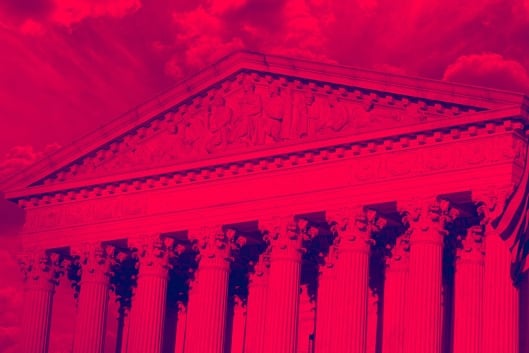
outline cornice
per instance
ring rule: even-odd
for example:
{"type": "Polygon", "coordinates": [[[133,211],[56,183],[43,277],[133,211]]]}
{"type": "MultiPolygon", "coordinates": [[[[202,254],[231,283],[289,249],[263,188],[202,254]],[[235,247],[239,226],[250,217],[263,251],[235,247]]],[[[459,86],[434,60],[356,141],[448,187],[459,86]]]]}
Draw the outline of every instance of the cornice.
{"type": "MultiPolygon", "coordinates": [[[[347,158],[373,155],[392,151],[416,148],[459,140],[504,133],[524,133],[525,126],[521,120],[514,118],[495,119],[483,121],[481,113],[472,119],[465,117],[466,124],[454,125],[455,121],[446,122],[443,126],[433,123],[436,127],[429,130],[423,125],[412,128],[402,128],[394,129],[393,134],[388,136],[388,130],[356,136],[353,142],[350,135],[334,139],[278,148],[187,164],[175,169],[168,168],[148,171],[149,175],[141,173],[118,176],[113,179],[105,178],[82,182],[48,185],[24,189],[6,194],[6,198],[17,202],[22,208],[30,208],[76,200],[89,199],[125,193],[132,191],[138,191],[190,184],[197,182],[210,181],[230,177],[279,170],[290,167],[294,167],[347,158]]],[[[493,118],[493,112],[485,112],[493,118]]]]}

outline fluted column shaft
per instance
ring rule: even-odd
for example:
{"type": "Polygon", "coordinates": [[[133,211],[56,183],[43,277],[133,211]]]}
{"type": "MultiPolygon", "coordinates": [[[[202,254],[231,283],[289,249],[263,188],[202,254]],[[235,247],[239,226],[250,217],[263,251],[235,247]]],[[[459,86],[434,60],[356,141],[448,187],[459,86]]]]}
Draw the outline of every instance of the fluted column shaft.
{"type": "Polygon", "coordinates": [[[128,349],[128,353],[161,353],[163,341],[164,324],[168,277],[168,272],[170,265],[169,261],[173,254],[173,244],[172,239],[167,238],[162,241],[157,237],[153,237],[138,245],[138,274],[137,283],[132,300],[128,349]]]}
{"type": "Polygon", "coordinates": [[[466,237],[462,240],[462,244],[461,248],[457,250],[457,256],[455,272],[454,326],[454,353],[482,353],[483,327],[483,295],[484,265],[482,237],[482,227],[474,227],[469,229],[466,237]]]}
{"type": "Polygon", "coordinates": [[[484,296],[483,329],[483,353],[519,353],[519,293],[518,288],[514,286],[510,275],[511,265],[511,254],[505,243],[495,232],[491,227],[487,227],[485,235],[485,252],[484,296]]]}
{"type": "Polygon", "coordinates": [[[319,271],[317,297],[316,304],[316,322],[315,345],[315,351],[318,353],[333,353],[331,346],[334,339],[334,325],[339,308],[336,307],[336,283],[335,262],[337,254],[336,248],[336,244],[332,244],[327,255],[324,260],[324,263],[320,265],[319,271]]]}
{"type": "Polygon", "coordinates": [[[367,320],[368,306],[368,292],[369,258],[372,241],[371,235],[374,230],[379,230],[386,222],[382,219],[378,219],[374,211],[365,212],[361,209],[346,209],[336,214],[328,213],[328,218],[337,237],[338,243],[338,254],[335,265],[336,277],[336,306],[337,310],[335,324],[333,328],[334,339],[331,351],[346,353],[365,353],[367,348],[367,334],[368,324],[367,320]]]}
{"type": "Polygon", "coordinates": [[[441,201],[441,204],[424,204],[416,205],[414,209],[406,218],[410,226],[410,247],[408,299],[407,307],[408,319],[406,323],[405,352],[410,353],[441,353],[442,345],[442,283],[443,249],[444,237],[447,233],[444,229],[444,225],[453,218],[448,201],[441,201]]]}
{"type": "Polygon", "coordinates": [[[302,244],[303,236],[291,217],[287,217],[266,223],[261,222],[260,227],[265,230],[269,245],[270,259],[270,265],[268,281],[268,297],[265,333],[264,352],[285,353],[297,353],[299,306],[299,298],[301,263],[303,249],[302,244]]]}
{"type": "Polygon", "coordinates": [[[176,330],[175,347],[175,353],[184,353],[185,342],[186,338],[187,316],[186,308],[182,302],[178,302],[178,313],[176,330]]]}
{"type": "Polygon", "coordinates": [[[255,264],[253,272],[250,274],[248,288],[247,312],[246,336],[245,341],[245,353],[264,353],[264,338],[266,322],[268,283],[268,276],[269,260],[266,253],[259,256],[259,261],[255,264]]]}
{"type": "Polygon", "coordinates": [[[22,314],[22,352],[27,353],[48,353],[53,297],[57,278],[60,272],[59,261],[58,255],[53,254],[49,256],[43,253],[39,252],[29,254],[21,259],[23,270],[25,276],[24,297],[24,306],[22,314]]]}
{"type": "Polygon", "coordinates": [[[387,261],[384,286],[384,299],[382,353],[404,353],[405,324],[407,291],[409,272],[409,237],[405,234],[397,238],[395,245],[391,252],[391,257],[387,261]]]}
{"type": "Polygon", "coordinates": [[[367,334],[368,282],[369,244],[363,244],[357,249],[344,249],[340,251],[339,259],[336,265],[336,273],[338,290],[336,300],[341,313],[337,318],[334,330],[334,347],[333,351],[339,351],[345,353],[366,353],[367,334]]]}
{"type": "Polygon", "coordinates": [[[74,353],[102,353],[104,350],[104,346],[106,330],[106,321],[108,304],[111,266],[114,254],[114,247],[108,247],[104,249],[98,244],[93,244],[74,251],[79,255],[81,278],[77,317],[75,330],[73,350],[74,353]]]}
{"type": "Polygon", "coordinates": [[[231,353],[244,353],[244,349],[245,333],[247,308],[243,301],[237,296],[235,296],[233,304],[233,319],[231,341],[231,353]]]}
{"type": "Polygon", "coordinates": [[[241,241],[242,237],[236,237],[234,230],[225,231],[218,227],[199,230],[194,233],[190,232],[190,237],[197,239],[198,260],[199,264],[194,280],[191,285],[192,294],[189,299],[187,322],[185,353],[224,353],[225,345],[229,274],[232,251],[236,241],[241,241]]]}

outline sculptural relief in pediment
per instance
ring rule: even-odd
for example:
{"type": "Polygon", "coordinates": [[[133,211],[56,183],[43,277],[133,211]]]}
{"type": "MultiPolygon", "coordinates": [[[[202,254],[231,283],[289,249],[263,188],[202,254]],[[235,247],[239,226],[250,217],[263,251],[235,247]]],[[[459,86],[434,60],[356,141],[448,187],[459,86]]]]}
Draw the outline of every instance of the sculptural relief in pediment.
{"type": "Polygon", "coordinates": [[[384,129],[394,126],[415,124],[435,119],[444,119],[469,111],[473,108],[424,101],[411,98],[341,86],[333,86],[283,77],[250,73],[243,73],[225,81],[201,95],[193,98],[154,118],[148,123],[133,130],[118,140],[114,141],[50,177],[45,182],[50,183],[85,179],[168,166],[236,152],[262,148],[271,145],[329,138],[340,135],[384,129]]]}

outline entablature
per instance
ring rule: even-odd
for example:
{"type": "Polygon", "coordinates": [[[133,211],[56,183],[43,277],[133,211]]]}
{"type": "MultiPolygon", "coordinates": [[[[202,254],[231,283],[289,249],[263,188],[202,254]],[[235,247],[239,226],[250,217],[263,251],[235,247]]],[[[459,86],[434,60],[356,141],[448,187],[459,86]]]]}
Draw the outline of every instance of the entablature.
{"type": "MultiPolygon", "coordinates": [[[[431,129],[423,130],[425,126],[416,126],[410,129],[398,128],[380,132],[357,135],[354,139],[348,136],[322,141],[313,141],[302,146],[287,145],[264,151],[251,152],[204,161],[185,164],[178,168],[172,167],[136,173],[127,173],[110,178],[106,177],[85,181],[37,186],[6,195],[10,199],[15,200],[23,207],[28,208],[44,206],[50,204],[166,188],[190,185],[201,182],[210,182],[237,176],[253,175],[304,166],[316,165],[337,160],[354,159],[358,165],[365,165],[361,169],[367,175],[371,165],[383,163],[394,166],[393,174],[409,175],[404,169],[420,170],[412,164],[419,160],[423,160],[440,165],[447,160],[454,160],[466,159],[466,163],[478,165],[483,161],[503,161],[507,159],[520,167],[525,166],[526,141],[524,123],[519,119],[514,118],[492,119],[495,112],[484,112],[463,119],[466,123],[454,121],[446,121],[441,125],[432,123],[431,129]],[[492,120],[482,121],[483,115],[490,115],[492,120]],[[434,146],[442,146],[448,144],[455,144],[441,149],[434,146]]],[[[367,182],[377,182],[376,178],[366,177],[367,182]]]]}

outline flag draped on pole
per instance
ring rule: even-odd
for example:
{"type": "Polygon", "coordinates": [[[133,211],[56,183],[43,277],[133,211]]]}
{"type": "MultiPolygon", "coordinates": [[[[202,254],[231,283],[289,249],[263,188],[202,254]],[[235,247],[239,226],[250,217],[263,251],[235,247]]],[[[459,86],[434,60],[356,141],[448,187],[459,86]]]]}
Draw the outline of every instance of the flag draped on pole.
{"type": "Polygon", "coordinates": [[[506,205],[503,211],[497,218],[492,221],[492,226],[497,232],[501,239],[505,241],[512,255],[511,275],[515,283],[519,281],[521,274],[529,268],[528,260],[529,250],[529,164],[527,147],[525,152],[526,160],[522,176],[514,191],[506,201],[506,205]]]}

